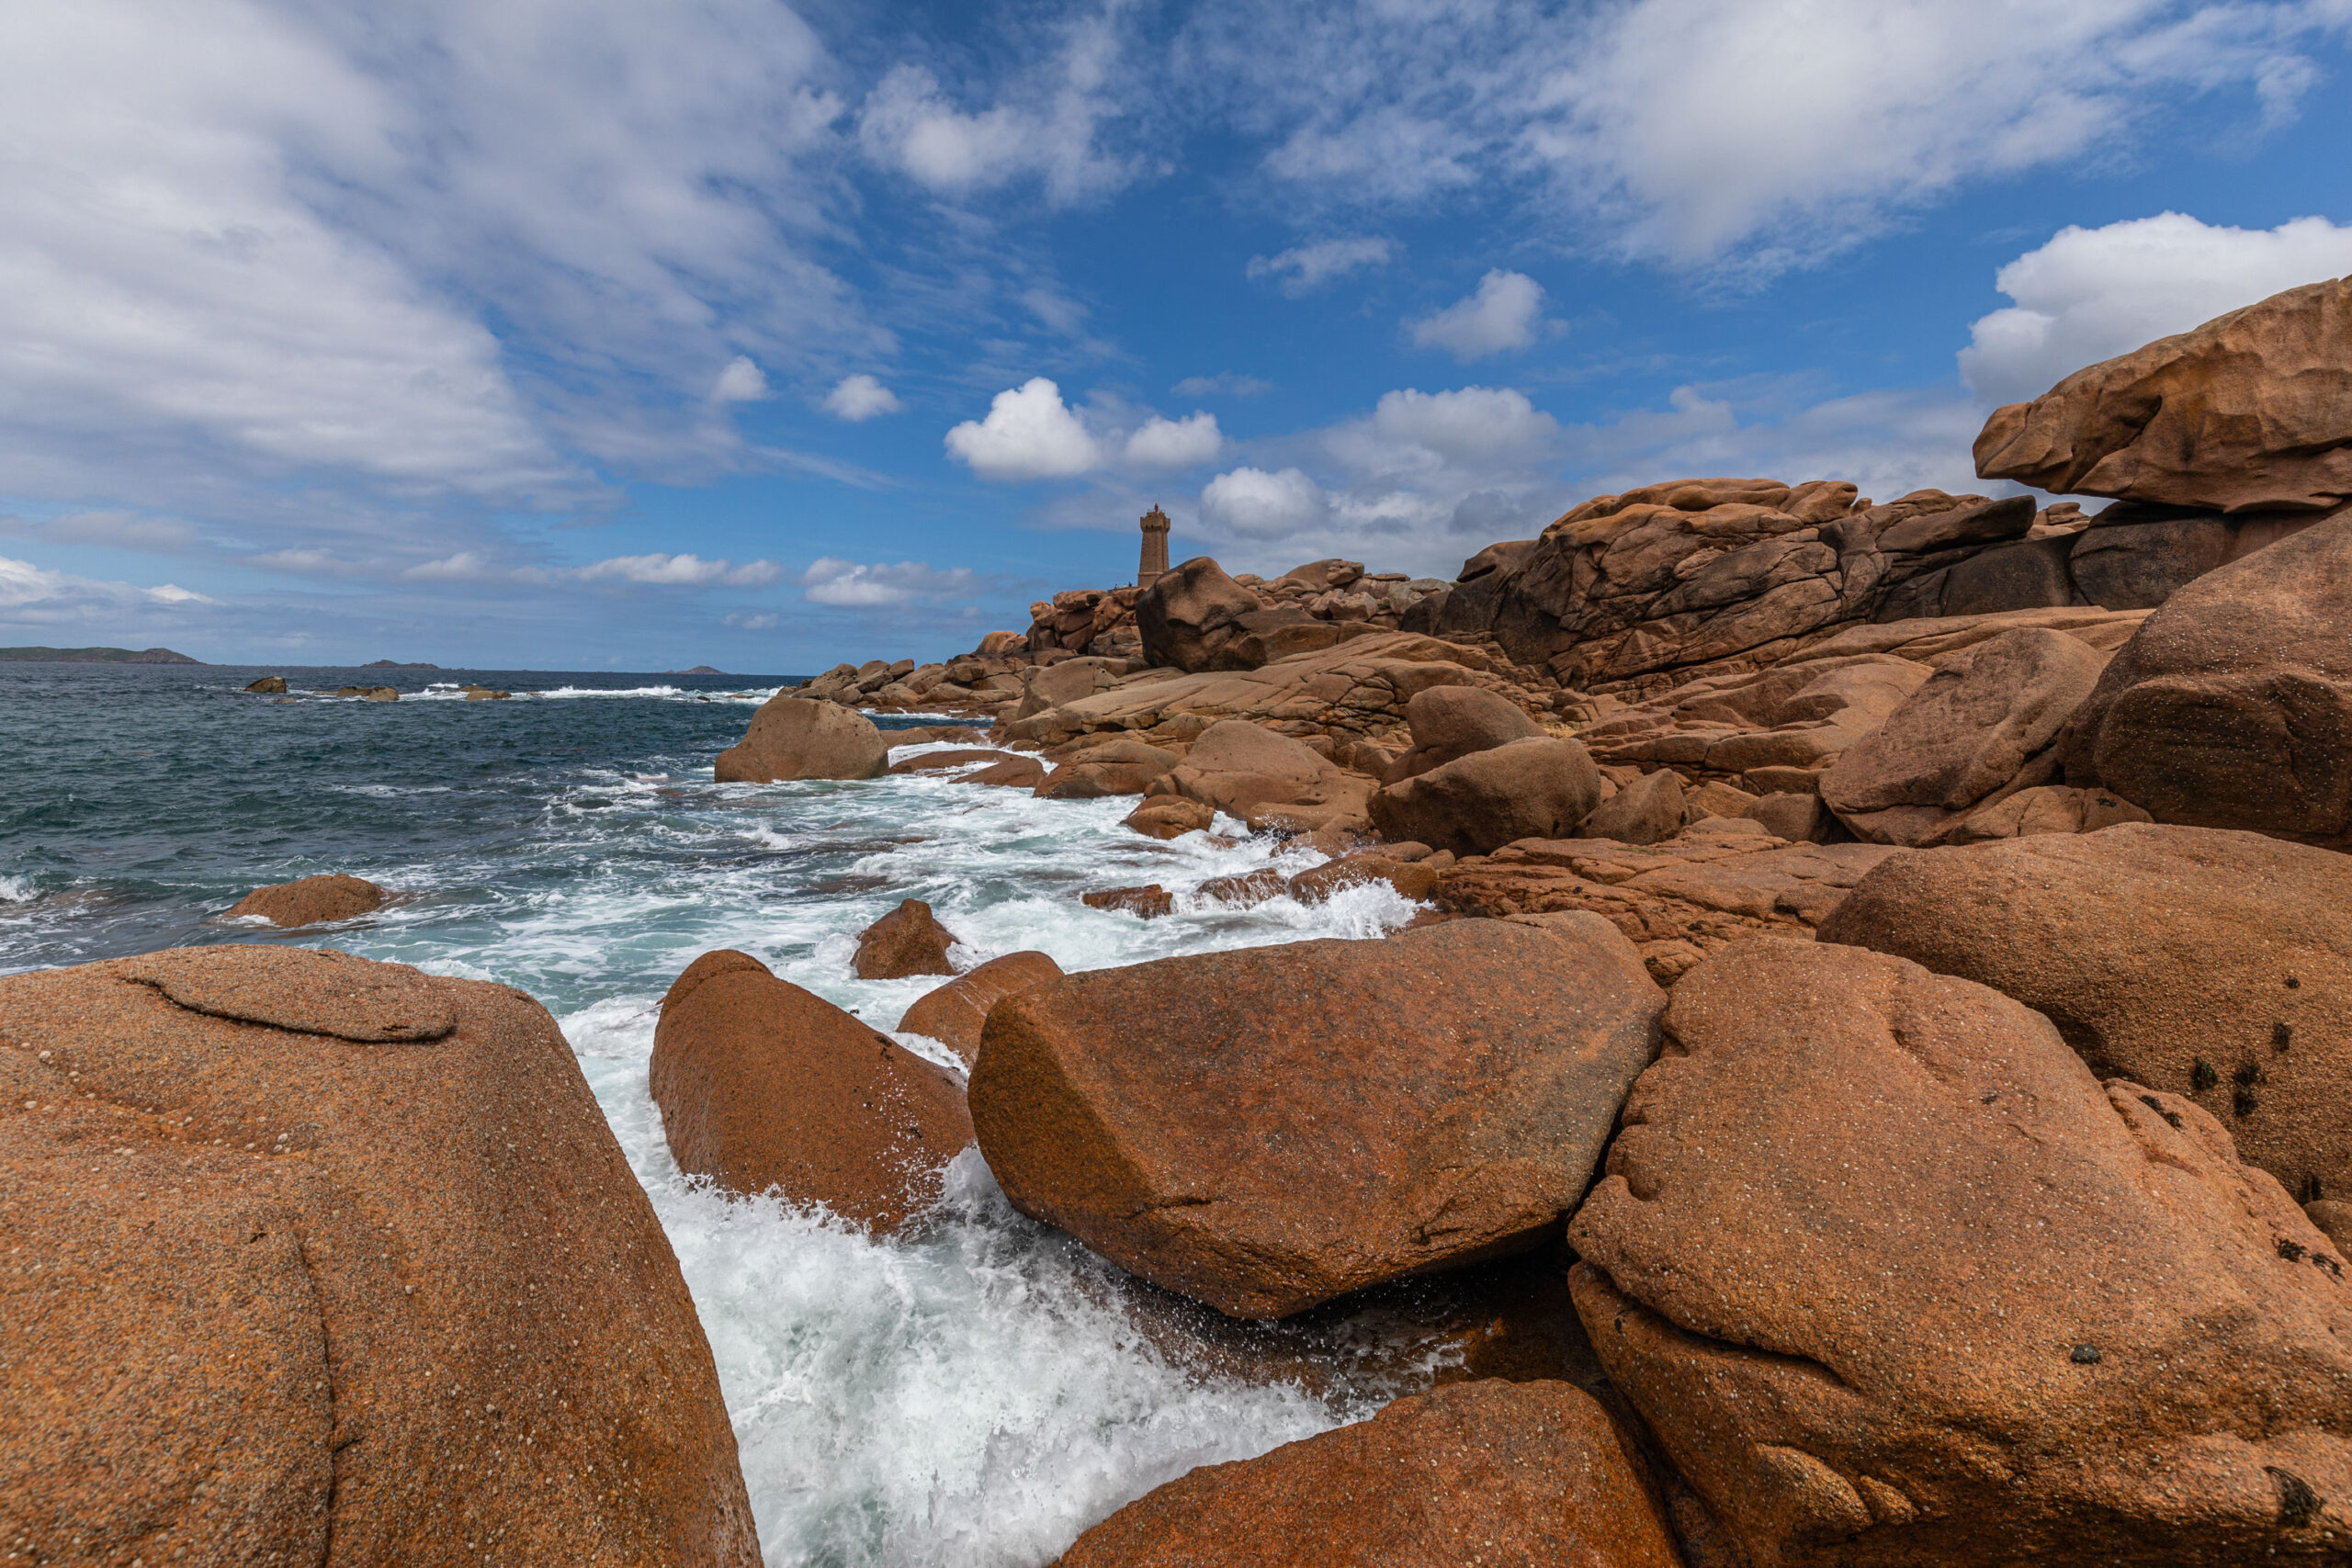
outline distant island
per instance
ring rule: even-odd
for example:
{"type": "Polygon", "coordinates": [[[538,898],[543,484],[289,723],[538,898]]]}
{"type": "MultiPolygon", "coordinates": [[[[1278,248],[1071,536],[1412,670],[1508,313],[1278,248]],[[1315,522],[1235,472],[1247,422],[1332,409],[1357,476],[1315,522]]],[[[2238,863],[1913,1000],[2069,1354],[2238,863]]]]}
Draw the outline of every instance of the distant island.
{"type": "Polygon", "coordinates": [[[0,660],[16,661],[83,662],[130,664],[162,664],[194,665],[205,662],[164,648],[152,648],[141,651],[108,647],[65,649],[41,647],[0,648],[0,660]]]}
{"type": "Polygon", "coordinates": [[[397,661],[386,659],[375,660],[357,667],[364,669],[383,669],[440,671],[443,667],[434,663],[413,661],[397,661]]]}
{"type": "Polygon", "coordinates": [[[662,673],[695,675],[717,675],[728,673],[705,664],[696,666],[690,669],[668,671],[662,673]]]}

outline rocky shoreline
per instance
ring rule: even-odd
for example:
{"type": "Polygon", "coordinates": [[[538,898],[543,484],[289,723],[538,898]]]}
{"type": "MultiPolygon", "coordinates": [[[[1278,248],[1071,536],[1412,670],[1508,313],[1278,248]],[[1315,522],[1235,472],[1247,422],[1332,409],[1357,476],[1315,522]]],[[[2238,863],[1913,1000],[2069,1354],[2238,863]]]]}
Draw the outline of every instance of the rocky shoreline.
{"type": "MultiPolygon", "coordinates": [[[[967,1065],[959,1076],[732,950],[697,957],[663,998],[650,1079],[677,1165],[726,1190],[820,1205],[879,1235],[923,1224],[951,1160],[975,1143],[1009,1201],[1143,1280],[1137,1314],[1202,1345],[1385,1291],[1442,1286],[1457,1374],[1362,1423],[1172,1481],[1089,1529],[1064,1563],[2219,1564],[2352,1562],[2352,280],[2300,288],[2078,374],[1986,423],[1978,470],[2114,506],[1919,491],[1880,504],[1837,480],[1679,479],[1579,503],[1535,538],[1489,546],[1449,584],[1324,559],[1266,581],[1188,559],[1146,587],[1066,592],[957,660],[842,665],[766,703],[713,770],[718,781],[867,780],[915,770],[1051,799],[1133,798],[1136,832],[1266,834],[1311,845],[1323,863],[1203,890],[1233,906],[1383,881],[1426,910],[1383,940],[1304,942],[1069,974],[1035,952],[955,972],[955,934],[911,898],[860,937],[856,974],[943,979],[899,1021],[967,1065]],[[886,736],[866,715],[944,716],[886,736]]],[[[0,1440],[0,1541],[27,1562],[507,1561],[752,1563],[759,1551],[709,1348],[666,1242],[545,1010],[518,991],[304,948],[228,944],[0,978],[14,1412],[0,1440]]],[[[233,912],[293,930],[355,917],[395,896],[351,876],[259,889],[233,912]]],[[[1148,920],[1170,897],[1141,886],[1087,900],[1148,920]]],[[[1300,1368],[1237,1337],[1223,1347],[1272,1378],[1300,1368]]]]}

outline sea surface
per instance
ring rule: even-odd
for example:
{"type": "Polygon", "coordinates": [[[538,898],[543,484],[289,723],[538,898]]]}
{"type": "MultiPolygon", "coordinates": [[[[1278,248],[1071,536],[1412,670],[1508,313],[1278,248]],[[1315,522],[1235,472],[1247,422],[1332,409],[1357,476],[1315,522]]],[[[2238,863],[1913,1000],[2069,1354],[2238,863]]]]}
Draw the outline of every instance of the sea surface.
{"type": "MultiPolygon", "coordinates": [[[[1038,948],[1071,971],[1314,936],[1376,936],[1415,911],[1385,886],[1353,889],[1318,908],[1281,899],[1241,912],[1200,900],[1202,881],[1265,865],[1301,870],[1320,857],[1253,840],[1152,841],[1118,826],[1132,801],[1055,802],[932,776],[761,786],[714,784],[711,763],[782,678],[508,671],[0,664],[0,974],[217,942],[298,942],[522,987],[553,1012],[674,1247],[715,1352],[768,1564],[1020,1566],[1048,1562],[1091,1522],[1194,1465],[1244,1458],[1364,1415],[1430,1376],[1431,1352],[1378,1309],[1326,1315],[1308,1332],[1239,1337],[1011,1211],[975,1149],[958,1159],[941,1210],[899,1238],[877,1239],[816,1209],[725,1198],[678,1173],[645,1087],[658,998],[695,955],[737,947],[886,1032],[933,980],[860,982],[848,970],[856,934],[905,897],[923,897],[962,942],[959,964],[1038,948]],[[251,887],[329,870],[360,874],[402,896],[367,919],[297,934],[220,919],[251,887]],[[1084,908],[1080,893],[1148,881],[1179,894],[1178,914],[1152,922],[1084,908]],[[299,694],[346,684],[397,686],[397,704],[299,694]],[[281,702],[241,690],[265,673],[284,673],[298,695],[281,702]],[[471,679],[516,693],[512,701],[464,701],[455,687],[471,679]]],[[[935,1042],[900,1034],[909,1048],[952,1066],[935,1042]]]]}

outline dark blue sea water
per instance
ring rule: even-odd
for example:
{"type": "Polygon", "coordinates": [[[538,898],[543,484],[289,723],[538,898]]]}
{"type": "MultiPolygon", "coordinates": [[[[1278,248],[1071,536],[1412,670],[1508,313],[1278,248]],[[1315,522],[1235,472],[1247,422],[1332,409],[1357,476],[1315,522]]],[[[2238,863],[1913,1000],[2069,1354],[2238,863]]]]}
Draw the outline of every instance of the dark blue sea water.
{"type": "MultiPolygon", "coordinates": [[[[719,1366],[770,1564],[1043,1564],[1095,1518],[1192,1466],[1247,1456],[1358,1416],[1396,1390],[1395,1363],[1358,1374],[1339,1364],[1312,1391],[1202,1370],[1135,1311],[1114,1269],[1009,1209],[974,1150],[951,1171],[951,1200],[932,1225],[880,1240],[808,1208],[723,1199],[676,1171],[644,1084],[657,999],[682,968],[705,951],[734,946],[886,1031],[932,981],[858,981],[848,964],[857,933],[906,896],[931,901],[969,963],[1031,947],[1073,970],[1302,937],[1378,934],[1413,911],[1379,884],[1309,909],[1286,899],[1234,911],[1196,897],[1206,878],[1319,858],[1246,839],[1156,841],[1118,826],[1131,801],[1052,802],[932,775],[763,786],[715,784],[710,766],[781,678],[0,663],[0,974],[193,943],[293,941],[519,987],[553,1011],[677,1251],[719,1366]],[[220,919],[252,886],[329,870],[357,873],[395,891],[395,902],[359,921],[290,934],[220,919]],[[1178,914],[1149,922],[1082,906],[1081,892],[1147,881],[1178,894],[1178,914]],[[242,686],[272,672],[300,688],[393,684],[400,702],[253,696],[242,686]],[[511,701],[462,701],[454,685],[471,679],[517,694],[511,701]]],[[[902,1034],[908,1047],[952,1063],[936,1043],[902,1034]]]]}

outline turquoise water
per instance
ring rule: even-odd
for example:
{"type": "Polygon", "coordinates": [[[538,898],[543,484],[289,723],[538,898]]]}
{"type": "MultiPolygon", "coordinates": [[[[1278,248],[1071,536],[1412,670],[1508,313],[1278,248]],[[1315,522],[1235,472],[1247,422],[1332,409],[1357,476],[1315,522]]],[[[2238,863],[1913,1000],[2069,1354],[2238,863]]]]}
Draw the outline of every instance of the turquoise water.
{"type": "MultiPolygon", "coordinates": [[[[556,1016],[676,1248],[718,1362],[768,1562],[774,1564],[1028,1564],[1047,1562],[1090,1522],[1193,1465],[1239,1458],[1361,1416],[1396,1389],[1394,1371],[1330,1367],[1312,1390],[1204,1365],[1116,1270],[1010,1210],[974,1150],[957,1161],[943,1211],[908,1236],[878,1241],[817,1211],[726,1199],[680,1178],[644,1086],[657,999],[701,952],[733,946],[887,1031],[929,981],[856,981],[847,964],[858,931],[907,896],[925,898],[961,941],[961,963],[1037,947],[1071,970],[1302,937],[1378,934],[1413,913],[1385,886],[1359,887],[1316,909],[1283,899],[1239,912],[1190,896],[1208,877],[1317,859],[1259,841],[1149,840],[1117,826],[1132,801],[1059,803],[931,776],[765,786],[714,784],[710,761],[778,685],[777,678],[0,664],[0,973],[209,942],[301,942],[520,987],[556,1016]],[[322,871],[356,872],[401,896],[361,922],[290,935],[219,919],[250,887],[322,871]],[[1152,922],[1084,908],[1080,893],[1145,881],[1179,894],[1179,913],[1152,922]],[[401,702],[254,697],[241,686],[270,672],[298,687],[393,683],[401,702]],[[453,682],[475,678],[518,694],[509,702],[463,702],[453,682]]],[[[936,1043],[907,1034],[909,1048],[951,1063],[936,1043]]]]}

